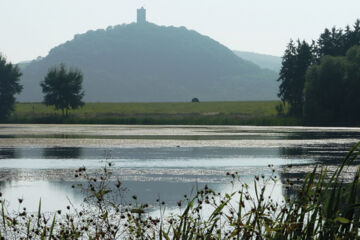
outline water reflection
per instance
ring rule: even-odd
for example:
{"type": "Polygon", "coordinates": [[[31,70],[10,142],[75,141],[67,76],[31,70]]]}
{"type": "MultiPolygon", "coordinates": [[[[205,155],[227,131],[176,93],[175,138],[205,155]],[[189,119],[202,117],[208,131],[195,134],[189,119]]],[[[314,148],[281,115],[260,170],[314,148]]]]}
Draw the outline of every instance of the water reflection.
{"type": "Polygon", "coordinates": [[[5,159],[12,158],[10,159],[18,158],[18,152],[16,148],[0,148],[0,161],[1,159],[5,159]]]}
{"type": "MultiPolygon", "coordinates": [[[[283,195],[288,198],[292,198],[296,197],[297,192],[293,187],[289,186],[288,181],[291,181],[294,185],[299,187],[299,185],[303,183],[303,181],[308,173],[312,171],[315,166],[322,167],[332,166],[335,168],[342,163],[353,144],[324,144],[320,145],[314,145],[310,147],[301,147],[301,146],[294,148],[279,148],[280,156],[286,158],[312,158],[313,162],[309,164],[287,165],[281,166],[279,170],[281,182],[284,183],[283,188],[283,195]]],[[[356,159],[349,165],[355,166],[359,164],[360,159],[356,159]]],[[[342,137],[344,135],[338,135],[342,137]]]]}
{"type": "Polygon", "coordinates": [[[78,159],[82,157],[82,148],[76,147],[54,147],[50,148],[43,148],[43,158],[46,159],[78,159]]]}
{"type": "Polygon", "coordinates": [[[91,171],[95,171],[105,165],[107,159],[115,164],[113,171],[116,178],[120,178],[127,190],[122,201],[131,202],[130,196],[137,195],[142,202],[152,204],[159,198],[165,201],[171,208],[186,194],[188,195],[207,184],[216,191],[230,191],[236,189],[226,176],[226,172],[239,172],[244,183],[253,186],[253,175],[271,175],[272,171],[268,168],[268,164],[274,165],[277,171],[279,181],[274,187],[273,196],[281,200],[284,196],[291,197],[295,195],[294,191],[286,188],[286,179],[303,179],[308,168],[317,165],[339,164],[346,154],[355,138],[360,138],[360,131],[290,128],[210,127],[177,128],[171,127],[80,126],[55,126],[55,130],[48,126],[42,133],[35,136],[36,141],[45,137],[46,141],[53,137],[64,141],[55,141],[56,145],[43,146],[39,144],[28,146],[22,143],[33,138],[31,134],[20,133],[14,134],[0,132],[0,138],[24,138],[13,147],[0,147],[0,191],[17,206],[17,198],[24,197],[29,209],[36,208],[40,197],[49,204],[45,206],[48,210],[63,209],[68,203],[67,196],[79,205],[84,197],[80,191],[71,189],[71,185],[79,183],[74,180],[74,169],[85,166],[91,171]],[[101,147],[91,145],[87,140],[96,138],[114,141],[111,139],[138,139],[145,147],[128,147],[109,145],[101,147]],[[306,141],[280,145],[276,141],[280,140],[284,141],[296,139],[307,140],[321,139],[318,143],[310,145],[306,141]],[[227,140],[240,140],[248,146],[228,145],[227,140]],[[82,141],[79,148],[74,145],[66,146],[72,138],[82,141]],[[180,139],[187,141],[189,147],[184,147],[175,141],[180,139]],[[150,139],[160,140],[158,145],[147,145],[150,139]],[[211,147],[206,144],[215,142],[220,146],[211,147]],[[292,171],[288,172],[287,165],[293,165],[292,171]],[[193,139],[199,145],[191,146],[193,139]],[[85,133],[81,135],[72,134],[77,132],[85,133]],[[169,143],[169,139],[175,140],[169,143]]]}
{"type": "MultiPolygon", "coordinates": [[[[153,210],[156,210],[158,204],[157,200],[164,201],[169,209],[175,208],[178,201],[183,200],[185,195],[189,197],[194,196],[198,190],[202,189],[207,185],[216,192],[224,192],[228,193],[241,190],[241,183],[246,183],[249,187],[250,193],[254,193],[254,178],[251,176],[243,176],[240,182],[233,184],[230,183],[230,179],[226,182],[213,183],[209,184],[196,182],[176,182],[154,181],[122,181],[122,185],[124,189],[119,195],[115,188],[116,182],[110,182],[109,187],[113,192],[109,194],[115,203],[120,203],[125,205],[137,203],[149,204],[153,210]],[[135,195],[139,198],[136,201],[131,197],[135,195]]],[[[2,192],[4,198],[8,200],[6,206],[8,210],[15,211],[21,208],[25,207],[31,212],[36,212],[41,198],[43,212],[51,212],[55,210],[66,210],[66,206],[70,205],[76,208],[81,208],[83,205],[83,200],[86,195],[76,186],[80,183],[86,186],[85,182],[63,181],[9,181],[5,182],[0,182],[0,192],[2,192]],[[24,202],[20,205],[18,201],[21,198],[24,202]],[[77,187],[74,190],[72,184],[77,187]]],[[[272,196],[274,200],[280,201],[283,200],[282,187],[281,181],[276,184],[269,184],[269,188],[267,194],[272,196]]]]}
{"type": "Polygon", "coordinates": [[[7,209],[16,211],[17,209],[25,207],[31,212],[36,212],[38,209],[40,198],[41,200],[41,206],[43,212],[47,212],[52,211],[59,209],[66,209],[66,205],[70,205],[69,199],[74,205],[80,206],[83,198],[80,192],[73,191],[68,182],[59,182],[37,181],[8,181],[0,183],[0,190],[7,201],[6,204],[7,209]],[[20,205],[17,199],[23,199],[23,203],[20,205]]]}
{"type": "Polygon", "coordinates": [[[107,127],[108,129],[104,131],[96,131],[96,126],[92,131],[88,129],[80,134],[75,131],[81,129],[81,126],[74,129],[68,129],[68,132],[64,133],[64,129],[57,129],[46,129],[37,134],[26,134],[22,132],[18,132],[15,134],[4,133],[0,132],[0,139],[23,138],[23,139],[30,138],[66,139],[119,139],[130,140],[134,139],[149,140],[194,140],[198,141],[215,140],[309,140],[332,139],[341,139],[360,138],[360,131],[357,129],[344,129],[338,128],[333,129],[309,128],[310,129],[302,128],[258,128],[254,127],[247,130],[241,127],[231,127],[223,129],[220,127],[194,127],[192,130],[191,127],[179,127],[171,135],[165,130],[176,127],[155,127],[152,129],[149,125],[144,129],[132,129],[129,126],[124,129],[117,127],[111,131],[111,126],[107,127]],[[136,134],[132,134],[132,131],[136,131],[136,134]]]}

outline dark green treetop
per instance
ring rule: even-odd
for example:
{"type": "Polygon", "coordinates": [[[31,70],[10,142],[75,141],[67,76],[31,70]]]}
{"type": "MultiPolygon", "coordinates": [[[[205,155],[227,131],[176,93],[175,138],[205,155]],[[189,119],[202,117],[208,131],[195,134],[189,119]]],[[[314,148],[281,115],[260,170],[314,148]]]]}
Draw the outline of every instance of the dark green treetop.
{"type": "Polygon", "coordinates": [[[17,65],[14,65],[10,63],[7,63],[6,59],[0,54],[0,121],[6,120],[14,110],[15,99],[16,101],[15,95],[21,92],[23,87],[20,85],[20,81],[21,73],[17,65]]]}
{"type": "Polygon", "coordinates": [[[283,57],[281,70],[279,76],[278,81],[280,81],[279,91],[278,95],[284,103],[290,104],[289,114],[295,116],[302,116],[303,98],[303,91],[305,80],[305,74],[309,66],[314,62],[313,51],[314,47],[306,42],[297,40],[296,44],[291,40],[287,48],[283,57]]]}
{"type": "Polygon", "coordinates": [[[360,20],[357,20],[351,29],[350,25],[343,29],[339,29],[334,27],[330,30],[326,28],[317,41],[317,45],[316,48],[318,61],[325,56],[344,56],[347,52],[352,46],[360,44],[360,20]]]}
{"type": "Polygon", "coordinates": [[[74,69],[67,70],[64,64],[61,64],[60,67],[55,67],[50,69],[44,80],[40,84],[42,88],[42,92],[45,94],[43,102],[47,105],[53,105],[57,109],[61,109],[63,116],[68,116],[70,109],[76,109],[84,105],[82,99],[84,96],[84,92],[82,88],[83,76],[80,70],[74,69]]]}

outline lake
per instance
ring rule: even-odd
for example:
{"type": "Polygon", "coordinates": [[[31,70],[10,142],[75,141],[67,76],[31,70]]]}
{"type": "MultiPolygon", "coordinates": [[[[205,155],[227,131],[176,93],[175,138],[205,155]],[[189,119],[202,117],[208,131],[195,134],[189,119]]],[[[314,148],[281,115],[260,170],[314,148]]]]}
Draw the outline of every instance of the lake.
{"type": "Polygon", "coordinates": [[[18,209],[18,198],[24,199],[24,205],[31,211],[35,211],[41,197],[44,211],[52,211],[65,208],[69,204],[69,200],[75,205],[79,205],[83,198],[82,193],[70,187],[79,182],[74,176],[74,170],[84,166],[91,172],[99,170],[109,162],[113,164],[112,172],[115,178],[119,178],[126,189],[124,200],[128,202],[134,193],[143,202],[152,204],[159,198],[165,202],[169,208],[175,207],[177,201],[183,199],[184,194],[189,195],[207,184],[216,191],[225,192],[231,191],[236,187],[231,184],[227,172],[238,172],[242,181],[251,187],[255,175],[276,176],[279,180],[272,187],[272,196],[280,201],[286,195],[292,194],[285,188],[287,178],[301,178],[316,165],[335,167],[340,163],[352,145],[360,140],[360,128],[325,128],[279,127],[227,126],[137,126],[115,125],[0,125],[0,191],[9,202],[9,208],[18,209]],[[274,166],[275,174],[269,164],[274,166]]]}

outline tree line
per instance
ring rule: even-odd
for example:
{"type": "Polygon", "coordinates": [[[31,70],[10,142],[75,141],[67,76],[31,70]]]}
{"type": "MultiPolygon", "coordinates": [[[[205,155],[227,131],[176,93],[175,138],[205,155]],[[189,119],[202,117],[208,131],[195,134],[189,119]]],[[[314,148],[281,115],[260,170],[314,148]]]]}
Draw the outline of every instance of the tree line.
{"type": "MultiPolygon", "coordinates": [[[[82,99],[84,96],[84,92],[82,88],[83,76],[82,72],[77,69],[67,69],[65,65],[63,63],[58,67],[54,67],[49,70],[43,81],[39,82],[44,94],[44,98],[43,103],[49,106],[54,106],[56,110],[62,110],[62,117],[68,117],[69,113],[69,110],[78,108],[84,105],[82,99]]],[[[6,121],[14,110],[16,100],[15,95],[21,93],[23,87],[20,83],[20,78],[22,75],[18,66],[6,61],[6,58],[0,55],[0,122],[6,121]]]]}
{"type": "Polygon", "coordinates": [[[348,26],[344,29],[334,27],[331,29],[327,29],[320,35],[319,39],[310,43],[298,40],[296,41],[291,40],[287,47],[283,56],[281,69],[278,80],[280,83],[278,96],[280,97],[283,103],[289,106],[288,115],[301,118],[308,124],[331,125],[344,125],[356,124],[360,119],[360,112],[356,109],[360,100],[358,94],[360,91],[360,21],[358,19],[352,27],[348,26]]]}

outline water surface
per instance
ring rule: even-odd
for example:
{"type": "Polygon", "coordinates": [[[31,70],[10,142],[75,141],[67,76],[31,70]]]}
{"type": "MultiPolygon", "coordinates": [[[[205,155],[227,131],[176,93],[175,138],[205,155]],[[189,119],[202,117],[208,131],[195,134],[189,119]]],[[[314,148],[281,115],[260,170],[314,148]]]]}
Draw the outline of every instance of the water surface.
{"type": "Polygon", "coordinates": [[[74,176],[74,171],[78,168],[84,166],[91,172],[97,171],[109,162],[113,163],[113,172],[115,177],[121,179],[127,189],[124,197],[129,200],[128,196],[135,194],[144,202],[153,203],[159,196],[171,207],[186,194],[190,194],[206,184],[218,191],[229,191],[235,188],[229,182],[226,172],[238,172],[241,176],[242,181],[252,185],[254,175],[264,174],[268,176],[273,174],[269,164],[274,165],[279,182],[275,185],[274,196],[280,200],[287,193],[283,186],[285,179],[293,175],[297,177],[302,176],[316,164],[334,166],[340,163],[349,149],[360,138],[360,128],[325,128],[279,127],[195,126],[135,126],[113,125],[0,125],[0,190],[16,209],[18,198],[24,198],[28,208],[35,209],[40,198],[43,199],[44,208],[49,211],[64,208],[69,200],[76,204],[80,204],[83,197],[79,191],[73,190],[70,186],[78,181],[74,176]],[[288,165],[294,165],[290,172],[284,168],[288,165]]]}

